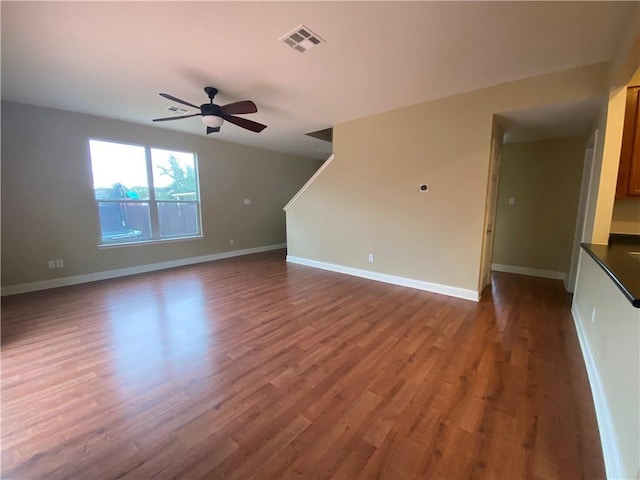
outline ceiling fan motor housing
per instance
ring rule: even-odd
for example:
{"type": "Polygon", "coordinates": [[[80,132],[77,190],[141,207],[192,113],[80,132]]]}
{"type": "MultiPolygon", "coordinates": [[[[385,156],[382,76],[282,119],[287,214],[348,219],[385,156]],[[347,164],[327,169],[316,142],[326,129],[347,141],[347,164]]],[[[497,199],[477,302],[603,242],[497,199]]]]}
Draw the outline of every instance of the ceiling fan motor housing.
{"type": "Polygon", "coordinates": [[[216,116],[222,116],[222,112],[220,106],[210,103],[208,104],[202,104],[200,107],[201,112],[203,116],[213,115],[216,116]]]}

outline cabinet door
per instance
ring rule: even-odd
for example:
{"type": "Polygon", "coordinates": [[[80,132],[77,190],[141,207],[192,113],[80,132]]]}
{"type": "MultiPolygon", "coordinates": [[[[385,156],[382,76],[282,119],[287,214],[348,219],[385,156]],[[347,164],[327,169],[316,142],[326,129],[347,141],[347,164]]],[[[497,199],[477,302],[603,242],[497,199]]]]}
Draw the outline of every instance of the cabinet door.
{"type": "Polygon", "coordinates": [[[640,196],[640,94],[639,96],[640,89],[636,89],[636,96],[637,100],[636,107],[636,116],[634,137],[634,141],[631,156],[629,177],[627,194],[631,196],[640,196]]]}
{"type": "Polygon", "coordinates": [[[640,153],[640,140],[637,139],[640,126],[640,122],[638,121],[640,96],[640,87],[629,87],[627,92],[621,151],[616,192],[616,198],[624,198],[630,195],[640,195],[640,161],[638,157],[640,153]],[[635,184],[631,179],[635,177],[635,184]]]}

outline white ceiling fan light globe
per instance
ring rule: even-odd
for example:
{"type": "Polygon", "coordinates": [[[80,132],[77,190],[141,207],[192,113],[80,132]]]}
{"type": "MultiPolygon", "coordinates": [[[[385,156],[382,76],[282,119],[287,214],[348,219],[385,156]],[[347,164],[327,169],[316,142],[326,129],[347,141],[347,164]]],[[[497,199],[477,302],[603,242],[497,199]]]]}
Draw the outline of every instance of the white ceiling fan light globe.
{"type": "Polygon", "coordinates": [[[224,118],[214,115],[205,115],[203,116],[202,117],[202,122],[207,126],[214,128],[220,127],[224,122],[224,118]]]}

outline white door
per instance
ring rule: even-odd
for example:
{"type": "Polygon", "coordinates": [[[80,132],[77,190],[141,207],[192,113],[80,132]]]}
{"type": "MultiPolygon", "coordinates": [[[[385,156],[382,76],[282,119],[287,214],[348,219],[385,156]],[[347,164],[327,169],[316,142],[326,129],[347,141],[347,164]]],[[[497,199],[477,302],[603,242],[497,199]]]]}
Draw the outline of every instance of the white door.
{"type": "Polygon", "coordinates": [[[570,292],[574,292],[576,280],[580,247],[580,243],[585,241],[584,234],[584,229],[586,221],[586,214],[591,194],[590,189],[592,181],[595,149],[598,133],[597,129],[588,142],[585,152],[580,193],[574,235],[571,263],[566,288],[570,292]]]}
{"type": "Polygon", "coordinates": [[[480,286],[480,292],[491,283],[491,267],[497,204],[498,189],[501,161],[501,147],[492,139],[492,144],[489,170],[490,168],[490,174],[488,182],[487,196],[485,208],[485,231],[483,241],[483,245],[481,263],[480,286]]]}

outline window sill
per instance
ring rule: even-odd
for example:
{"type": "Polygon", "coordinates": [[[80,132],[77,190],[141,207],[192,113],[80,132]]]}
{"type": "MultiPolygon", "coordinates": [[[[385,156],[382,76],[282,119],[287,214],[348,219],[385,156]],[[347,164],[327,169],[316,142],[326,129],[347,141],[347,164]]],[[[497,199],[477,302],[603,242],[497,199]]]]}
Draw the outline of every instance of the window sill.
{"type": "Polygon", "coordinates": [[[97,245],[98,249],[107,249],[124,247],[145,246],[143,245],[163,244],[184,241],[203,239],[205,235],[199,234],[201,235],[197,235],[186,237],[180,237],[176,238],[172,237],[164,239],[154,239],[142,241],[117,243],[99,244],[97,245]]]}

